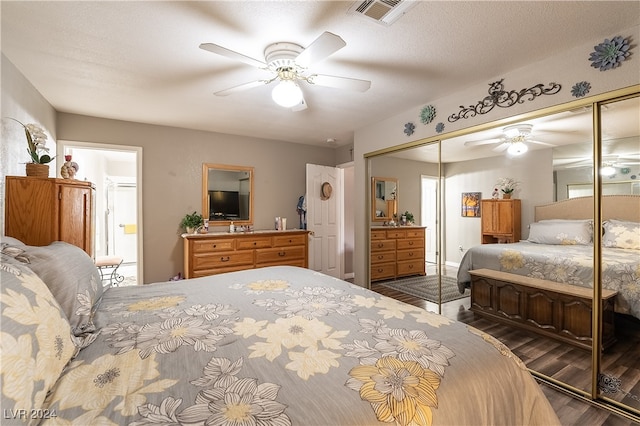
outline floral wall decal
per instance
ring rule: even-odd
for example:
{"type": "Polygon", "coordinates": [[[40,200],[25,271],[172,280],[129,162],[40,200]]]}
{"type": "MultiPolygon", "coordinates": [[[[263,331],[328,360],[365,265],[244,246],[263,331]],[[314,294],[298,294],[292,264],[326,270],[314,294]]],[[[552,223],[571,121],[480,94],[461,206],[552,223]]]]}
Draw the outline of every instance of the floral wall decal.
{"type": "Polygon", "coordinates": [[[582,97],[583,97],[590,92],[591,86],[589,82],[585,81],[582,81],[577,83],[572,87],[571,92],[572,95],[577,98],[582,97]]]}
{"type": "Polygon", "coordinates": [[[624,38],[621,36],[615,36],[610,40],[605,38],[604,42],[594,46],[594,50],[590,55],[589,59],[592,67],[601,69],[599,71],[606,71],[620,66],[630,55],[630,47],[629,40],[624,38]]]}
{"type": "Polygon", "coordinates": [[[407,136],[411,136],[414,132],[415,128],[415,125],[411,122],[409,122],[405,124],[404,132],[407,136]]]}
{"type": "Polygon", "coordinates": [[[434,106],[430,105],[423,107],[420,114],[422,124],[428,124],[433,121],[436,115],[436,110],[434,106]]]}
{"type": "Polygon", "coordinates": [[[441,133],[443,132],[445,127],[444,123],[440,122],[436,125],[435,131],[436,130],[437,133],[441,133]]]}

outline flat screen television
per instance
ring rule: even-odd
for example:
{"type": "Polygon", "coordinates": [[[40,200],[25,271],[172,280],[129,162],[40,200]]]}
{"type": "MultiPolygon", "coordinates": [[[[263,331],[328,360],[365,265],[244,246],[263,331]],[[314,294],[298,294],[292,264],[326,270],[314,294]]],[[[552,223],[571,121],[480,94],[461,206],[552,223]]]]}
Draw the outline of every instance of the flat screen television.
{"type": "Polygon", "coordinates": [[[216,190],[214,191],[209,191],[209,202],[210,220],[232,220],[238,218],[240,214],[240,201],[239,192],[235,191],[220,191],[216,190]]]}

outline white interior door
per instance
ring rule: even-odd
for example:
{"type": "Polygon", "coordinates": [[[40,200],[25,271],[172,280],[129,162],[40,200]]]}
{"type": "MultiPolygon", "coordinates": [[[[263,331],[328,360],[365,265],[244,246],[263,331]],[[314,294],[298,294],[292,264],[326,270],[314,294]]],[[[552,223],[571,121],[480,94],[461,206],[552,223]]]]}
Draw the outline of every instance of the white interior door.
{"type": "Polygon", "coordinates": [[[437,245],[437,189],[437,179],[432,177],[422,176],[421,219],[421,224],[426,227],[425,256],[426,262],[436,263],[437,245]]]}
{"type": "Polygon", "coordinates": [[[124,263],[135,263],[137,260],[137,213],[136,204],[137,194],[135,184],[127,185],[117,184],[113,186],[113,204],[110,208],[113,217],[112,221],[113,225],[113,243],[110,249],[110,254],[122,257],[124,263]]]}
{"type": "Polygon", "coordinates": [[[342,194],[343,190],[343,170],[339,168],[309,164],[306,164],[306,194],[307,216],[307,229],[311,231],[309,249],[309,268],[338,278],[344,278],[343,212],[342,194]],[[326,182],[330,183],[332,189],[331,196],[327,199],[323,199],[321,191],[322,185],[326,182]]]}

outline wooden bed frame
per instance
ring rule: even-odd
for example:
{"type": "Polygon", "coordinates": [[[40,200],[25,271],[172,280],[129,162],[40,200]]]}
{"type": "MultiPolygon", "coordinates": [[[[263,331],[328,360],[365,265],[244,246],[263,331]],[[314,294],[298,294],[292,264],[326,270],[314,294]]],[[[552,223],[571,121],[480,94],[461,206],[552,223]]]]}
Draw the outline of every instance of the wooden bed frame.
{"type": "MultiPolygon", "coordinates": [[[[471,309],[474,313],[569,343],[588,350],[592,348],[592,293],[591,289],[498,271],[483,269],[471,271],[471,309]]],[[[556,219],[567,219],[576,220],[593,218],[593,197],[588,196],[569,199],[535,207],[535,220],[556,219]]],[[[614,219],[640,222],[640,195],[610,195],[602,197],[602,220],[614,219]]],[[[602,345],[603,350],[615,343],[614,309],[616,292],[602,289],[602,314],[603,322],[602,345]]]]}

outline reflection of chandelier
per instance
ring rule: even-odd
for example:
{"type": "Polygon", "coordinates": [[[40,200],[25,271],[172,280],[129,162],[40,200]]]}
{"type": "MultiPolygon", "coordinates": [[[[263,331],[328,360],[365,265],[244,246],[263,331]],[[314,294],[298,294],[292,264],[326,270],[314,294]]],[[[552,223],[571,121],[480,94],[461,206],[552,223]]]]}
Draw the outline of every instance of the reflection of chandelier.
{"type": "Polygon", "coordinates": [[[503,132],[508,140],[506,141],[510,143],[507,152],[511,155],[516,156],[521,155],[528,151],[528,146],[524,142],[530,136],[533,125],[527,124],[518,124],[516,125],[508,126],[503,129],[503,132]]]}

